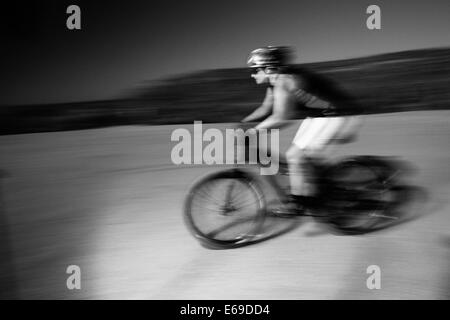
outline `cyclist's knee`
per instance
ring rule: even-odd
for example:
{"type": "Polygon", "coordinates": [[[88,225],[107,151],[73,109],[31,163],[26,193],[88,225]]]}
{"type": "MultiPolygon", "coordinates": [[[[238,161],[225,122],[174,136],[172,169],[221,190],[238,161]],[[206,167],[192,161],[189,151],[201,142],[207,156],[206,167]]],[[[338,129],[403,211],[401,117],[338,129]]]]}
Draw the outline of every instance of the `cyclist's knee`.
{"type": "Polygon", "coordinates": [[[304,163],[305,156],[305,152],[297,147],[296,146],[292,146],[294,147],[289,148],[286,153],[285,155],[286,157],[286,161],[291,165],[300,165],[304,163]]]}

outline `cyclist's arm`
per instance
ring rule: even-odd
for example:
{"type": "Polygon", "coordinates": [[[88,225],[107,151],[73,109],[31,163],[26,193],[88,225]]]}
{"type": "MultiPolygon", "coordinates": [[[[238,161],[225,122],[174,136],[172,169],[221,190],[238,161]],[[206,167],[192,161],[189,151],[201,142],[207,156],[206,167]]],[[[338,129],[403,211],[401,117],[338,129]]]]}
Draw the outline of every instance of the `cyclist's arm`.
{"type": "Polygon", "coordinates": [[[272,88],[268,88],[266,92],[266,95],[264,100],[261,106],[258,108],[252,113],[242,120],[241,122],[251,122],[255,121],[260,120],[263,118],[265,118],[271,113],[273,105],[273,93],[272,88]]]}

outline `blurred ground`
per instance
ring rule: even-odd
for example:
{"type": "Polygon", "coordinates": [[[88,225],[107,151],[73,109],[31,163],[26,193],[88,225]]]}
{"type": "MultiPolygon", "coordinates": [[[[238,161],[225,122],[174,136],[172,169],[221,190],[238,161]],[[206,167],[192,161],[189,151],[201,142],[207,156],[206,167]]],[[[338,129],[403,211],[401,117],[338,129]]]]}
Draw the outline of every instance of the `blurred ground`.
{"type": "MultiPolygon", "coordinates": [[[[182,218],[182,200],[193,180],[219,167],[178,167],[170,163],[170,152],[173,145],[169,136],[177,126],[129,126],[67,132],[12,135],[0,137],[0,253],[0,289],[2,298],[79,299],[350,299],[448,299],[450,295],[450,207],[448,202],[450,177],[450,111],[427,111],[367,116],[357,142],[342,147],[340,154],[366,154],[398,156],[414,165],[418,171],[408,179],[408,183],[425,189],[428,198],[418,198],[406,209],[419,215],[418,219],[383,231],[361,236],[339,236],[324,232],[315,232],[320,226],[310,220],[305,220],[291,232],[258,244],[234,250],[208,250],[200,246],[185,228],[182,218]],[[82,272],[82,289],[71,291],[66,288],[66,267],[73,264],[80,265],[82,272]],[[366,285],[366,268],[373,264],[380,265],[382,273],[382,290],[367,290],[366,285]]],[[[283,142],[286,147],[296,127],[291,127],[284,135],[283,142]]]]}

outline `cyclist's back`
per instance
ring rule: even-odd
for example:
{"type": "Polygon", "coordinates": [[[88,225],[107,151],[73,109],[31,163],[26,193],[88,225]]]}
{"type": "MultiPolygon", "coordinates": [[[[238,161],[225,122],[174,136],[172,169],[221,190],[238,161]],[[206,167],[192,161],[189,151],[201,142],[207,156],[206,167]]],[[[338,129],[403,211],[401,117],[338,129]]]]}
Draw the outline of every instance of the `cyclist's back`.
{"type": "Polygon", "coordinates": [[[363,113],[363,109],[355,101],[350,95],[329,78],[313,72],[303,67],[292,66],[287,69],[286,74],[293,80],[295,91],[293,92],[297,99],[298,105],[298,114],[302,117],[315,117],[338,116],[344,116],[355,115],[363,113]]]}

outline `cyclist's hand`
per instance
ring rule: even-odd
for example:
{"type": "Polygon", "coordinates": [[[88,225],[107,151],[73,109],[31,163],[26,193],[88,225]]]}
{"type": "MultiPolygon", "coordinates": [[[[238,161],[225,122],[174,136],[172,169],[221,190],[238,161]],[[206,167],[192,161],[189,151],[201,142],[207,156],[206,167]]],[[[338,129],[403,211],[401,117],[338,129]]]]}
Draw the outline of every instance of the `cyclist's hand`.
{"type": "Polygon", "coordinates": [[[255,127],[256,123],[252,122],[240,122],[235,126],[239,129],[243,129],[241,130],[247,131],[247,130],[255,127]]]}

